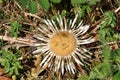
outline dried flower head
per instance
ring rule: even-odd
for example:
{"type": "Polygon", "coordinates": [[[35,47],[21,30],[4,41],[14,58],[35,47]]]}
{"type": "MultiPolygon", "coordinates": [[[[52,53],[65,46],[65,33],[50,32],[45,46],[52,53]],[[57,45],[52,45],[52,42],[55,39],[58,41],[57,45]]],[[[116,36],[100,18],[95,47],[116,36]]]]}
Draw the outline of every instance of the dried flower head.
{"type": "Polygon", "coordinates": [[[37,48],[33,53],[38,53],[43,56],[43,59],[41,63],[40,62],[40,67],[44,67],[47,66],[51,69],[55,69],[53,70],[58,73],[60,70],[63,75],[65,71],[66,71],[74,75],[77,70],[77,66],[80,65],[80,66],[89,65],[89,61],[87,61],[91,59],[91,57],[92,53],[87,50],[84,46],[86,44],[88,44],[94,42],[94,36],[90,36],[87,32],[90,26],[88,25],[84,25],[83,27],[82,21],[79,23],[77,23],[77,20],[78,16],[77,14],[73,20],[74,21],[63,18],[60,16],[56,18],[56,21],[50,20],[49,19],[45,20],[44,21],[44,22],[46,26],[42,26],[38,27],[38,29],[40,33],[35,35],[34,37],[41,42],[40,44],[36,44],[37,48]]]}

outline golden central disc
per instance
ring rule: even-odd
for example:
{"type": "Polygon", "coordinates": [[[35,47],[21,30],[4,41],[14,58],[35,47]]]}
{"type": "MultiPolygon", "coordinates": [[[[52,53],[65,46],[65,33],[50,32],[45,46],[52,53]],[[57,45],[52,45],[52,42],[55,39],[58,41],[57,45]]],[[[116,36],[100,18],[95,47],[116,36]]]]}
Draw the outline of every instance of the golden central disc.
{"type": "Polygon", "coordinates": [[[54,54],[58,55],[63,57],[71,54],[76,48],[76,40],[74,35],[66,31],[61,31],[63,32],[59,32],[52,36],[52,38],[51,38],[49,43],[50,49],[54,54]]]}

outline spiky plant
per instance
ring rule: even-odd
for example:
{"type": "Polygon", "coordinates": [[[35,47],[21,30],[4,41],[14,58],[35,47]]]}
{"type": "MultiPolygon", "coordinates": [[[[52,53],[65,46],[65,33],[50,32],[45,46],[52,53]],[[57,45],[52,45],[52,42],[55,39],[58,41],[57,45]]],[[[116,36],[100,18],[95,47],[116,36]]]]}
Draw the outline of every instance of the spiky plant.
{"type": "Polygon", "coordinates": [[[90,27],[89,25],[83,25],[82,21],[78,23],[77,20],[78,16],[77,14],[73,20],[69,20],[60,16],[56,18],[56,21],[47,19],[48,20],[44,20],[45,26],[41,26],[41,24],[38,28],[39,33],[33,36],[40,41],[40,44],[38,44],[34,45],[38,48],[32,53],[38,53],[43,56],[43,59],[41,63],[40,62],[40,67],[44,67],[47,66],[51,69],[53,69],[57,74],[60,70],[63,75],[65,72],[65,71],[70,73],[71,74],[75,74],[78,68],[78,66],[90,65],[89,62],[90,60],[91,62],[91,56],[94,54],[90,52],[84,47],[84,45],[95,42],[94,36],[89,35],[89,33],[87,32],[90,27]]]}

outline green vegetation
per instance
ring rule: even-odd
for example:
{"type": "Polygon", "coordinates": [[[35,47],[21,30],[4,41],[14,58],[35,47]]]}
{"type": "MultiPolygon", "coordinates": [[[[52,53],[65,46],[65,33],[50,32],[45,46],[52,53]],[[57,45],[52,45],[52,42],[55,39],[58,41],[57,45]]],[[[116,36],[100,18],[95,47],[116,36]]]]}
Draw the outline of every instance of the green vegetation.
{"type": "MultiPolygon", "coordinates": [[[[0,0],[0,36],[9,36],[13,38],[28,38],[33,36],[33,32],[35,32],[35,29],[42,21],[37,18],[37,17],[44,18],[50,18],[54,19],[57,15],[61,15],[71,20],[77,13],[79,16],[79,20],[83,20],[84,25],[85,24],[90,24],[91,26],[90,30],[89,32],[93,30],[98,27],[98,29],[94,31],[96,32],[91,32],[91,34],[96,35],[98,36],[97,41],[97,42],[87,46],[91,47],[93,47],[89,49],[95,54],[93,57],[92,62],[89,69],[85,72],[83,72],[82,76],[77,75],[73,76],[65,76],[68,75],[62,76],[61,80],[65,80],[65,77],[69,78],[68,79],[74,80],[75,78],[78,80],[119,80],[120,72],[120,11],[119,7],[120,3],[120,0],[0,0]],[[115,10],[119,9],[117,12],[115,10]],[[97,57],[95,56],[98,55],[97,57]]],[[[42,76],[45,80],[47,75],[49,80],[50,79],[58,80],[59,76],[59,75],[48,76],[50,72],[49,70],[44,70],[41,74],[36,77],[33,78],[33,75],[31,75],[32,71],[32,68],[35,67],[34,61],[35,59],[31,52],[32,52],[32,49],[28,46],[23,46],[23,44],[19,43],[21,40],[17,43],[10,41],[12,42],[10,42],[6,40],[4,41],[1,37],[0,44],[0,68],[4,69],[4,73],[9,75],[11,77],[14,75],[19,77],[16,80],[21,78],[23,80],[30,79],[32,76],[32,79],[41,79],[38,77],[42,76]],[[17,48],[13,49],[10,48],[14,46],[17,48]],[[21,61],[17,58],[22,57],[21,61]],[[21,69],[23,73],[19,74],[21,69]],[[22,54],[19,54],[21,49],[22,54]]]]}
{"type": "Polygon", "coordinates": [[[9,31],[11,36],[14,37],[18,37],[18,31],[21,26],[21,24],[16,21],[15,22],[11,22],[11,26],[9,31]]]}
{"type": "Polygon", "coordinates": [[[0,51],[0,64],[3,68],[4,66],[5,73],[7,73],[11,76],[12,75],[19,75],[19,70],[23,68],[20,63],[18,59],[18,56],[19,50],[15,53],[13,53],[13,52],[9,50],[7,51],[3,49],[3,50],[0,51]]]}

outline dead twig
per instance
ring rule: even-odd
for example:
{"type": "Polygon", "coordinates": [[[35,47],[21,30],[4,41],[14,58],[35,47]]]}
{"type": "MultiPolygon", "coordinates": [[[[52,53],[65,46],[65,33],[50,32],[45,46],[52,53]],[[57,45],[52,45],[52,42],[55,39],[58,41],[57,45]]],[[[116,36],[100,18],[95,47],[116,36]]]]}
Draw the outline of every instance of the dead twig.
{"type": "MultiPolygon", "coordinates": [[[[110,42],[106,44],[110,45],[110,47],[111,51],[114,46],[114,49],[118,49],[119,48],[118,44],[120,44],[120,40],[119,42],[110,42]]],[[[93,49],[97,49],[105,47],[102,45],[100,45],[95,47],[90,47],[89,50],[93,49]]]]}
{"type": "Polygon", "coordinates": [[[31,16],[41,21],[43,21],[43,19],[38,16],[37,15],[25,12],[24,11],[24,15],[27,16],[31,16]]]}
{"type": "Polygon", "coordinates": [[[120,11],[120,5],[114,12],[116,13],[120,11]]]}
{"type": "Polygon", "coordinates": [[[19,43],[24,44],[29,46],[33,46],[36,41],[34,40],[21,38],[9,37],[5,35],[6,36],[0,36],[0,39],[6,41],[10,42],[11,44],[14,43],[19,43]]]}

